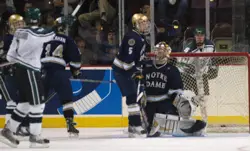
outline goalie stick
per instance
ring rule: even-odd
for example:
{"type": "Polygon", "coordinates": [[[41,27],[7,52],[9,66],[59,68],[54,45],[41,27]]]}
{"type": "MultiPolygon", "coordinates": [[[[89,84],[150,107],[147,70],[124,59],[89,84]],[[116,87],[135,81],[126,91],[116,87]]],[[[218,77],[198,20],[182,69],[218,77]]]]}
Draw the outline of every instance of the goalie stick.
{"type": "MultiPolygon", "coordinates": [[[[139,103],[140,107],[141,114],[141,118],[143,123],[142,123],[144,130],[145,128],[146,132],[149,125],[146,113],[144,109],[145,106],[143,104],[145,103],[143,102],[142,101],[145,91],[144,93],[144,87],[142,91],[141,89],[141,80],[138,81],[137,90],[137,98],[136,102],[139,103]]],[[[140,68],[141,75],[142,73],[143,65],[141,65],[141,70],[140,68]]],[[[146,101],[145,99],[144,101],[146,101]]]]}

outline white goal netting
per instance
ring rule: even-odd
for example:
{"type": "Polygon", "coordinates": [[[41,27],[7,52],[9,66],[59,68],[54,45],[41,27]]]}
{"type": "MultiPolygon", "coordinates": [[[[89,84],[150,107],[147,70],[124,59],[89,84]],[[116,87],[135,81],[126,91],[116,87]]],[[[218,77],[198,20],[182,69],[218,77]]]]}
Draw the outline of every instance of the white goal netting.
{"type": "Polygon", "coordinates": [[[247,53],[197,53],[195,54],[173,54],[170,60],[170,62],[177,66],[181,73],[182,79],[184,83],[184,89],[191,90],[204,101],[197,110],[194,117],[197,118],[208,118],[208,132],[249,132],[249,71],[249,63],[248,59],[249,57],[247,53]]]}

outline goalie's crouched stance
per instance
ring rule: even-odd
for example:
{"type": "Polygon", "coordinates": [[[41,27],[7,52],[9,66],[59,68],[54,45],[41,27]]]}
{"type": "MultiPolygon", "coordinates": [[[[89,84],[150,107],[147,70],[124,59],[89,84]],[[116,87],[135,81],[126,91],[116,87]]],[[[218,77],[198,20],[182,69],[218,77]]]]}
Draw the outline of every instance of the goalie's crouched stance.
{"type": "Polygon", "coordinates": [[[159,42],[155,47],[154,53],[156,57],[151,64],[147,64],[143,70],[143,74],[145,78],[145,91],[147,98],[147,103],[145,109],[146,114],[148,123],[144,124],[147,125],[148,136],[153,137],[160,136],[161,133],[174,135],[177,136],[182,136],[199,135],[195,133],[203,129],[207,124],[201,121],[190,120],[191,116],[197,105],[192,99],[195,94],[188,91],[183,91],[183,84],[180,73],[178,68],[168,63],[168,59],[171,52],[171,48],[164,42],[159,42]],[[188,92],[187,94],[183,92],[188,92]]]}
{"type": "Polygon", "coordinates": [[[164,134],[172,135],[177,137],[194,136],[204,136],[206,124],[204,121],[191,119],[191,117],[198,105],[194,100],[193,98],[195,95],[193,92],[188,90],[183,92],[185,93],[176,95],[175,100],[174,98],[173,104],[177,109],[177,111],[179,115],[168,114],[164,114],[156,113],[153,120],[150,132],[149,131],[149,136],[160,135],[161,133],[164,134]]]}

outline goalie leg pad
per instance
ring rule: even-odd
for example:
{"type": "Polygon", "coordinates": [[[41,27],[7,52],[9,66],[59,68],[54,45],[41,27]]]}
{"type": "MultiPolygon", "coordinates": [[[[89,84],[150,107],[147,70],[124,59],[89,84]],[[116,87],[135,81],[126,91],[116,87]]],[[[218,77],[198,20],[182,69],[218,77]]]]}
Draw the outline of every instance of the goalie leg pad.
{"type": "Polygon", "coordinates": [[[180,117],[175,115],[165,114],[161,114],[157,113],[155,115],[149,136],[151,136],[159,132],[166,135],[172,135],[178,137],[196,136],[200,136],[203,135],[203,132],[206,126],[206,123],[202,121],[198,120],[186,119],[180,119],[180,117]]]}
{"type": "Polygon", "coordinates": [[[179,116],[167,114],[162,114],[156,113],[154,117],[153,123],[151,129],[150,134],[149,132],[149,136],[151,136],[158,132],[162,132],[160,133],[171,135],[175,130],[175,129],[179,127],[178,125],[179,123],[179,116]]]}

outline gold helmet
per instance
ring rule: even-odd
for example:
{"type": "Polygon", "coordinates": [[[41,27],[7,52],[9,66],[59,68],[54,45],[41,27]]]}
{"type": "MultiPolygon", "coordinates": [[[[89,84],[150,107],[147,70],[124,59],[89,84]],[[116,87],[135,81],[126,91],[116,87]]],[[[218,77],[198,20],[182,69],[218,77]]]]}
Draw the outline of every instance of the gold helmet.
{"type": "Polygon", "coordinates": [[[150,30],[150,22],[148,18],[148,17],[143,14],[137,13],[136,15],[135,13],[132,17],[132,24],[134,29],[138,32],[142,34],[149,34],[150,30]]]}
{"type": "Polygon", "coordinates": [[[167,61],[167,58],[169,58],[172,50],[170,46],[165,42],[159,42],[159,43],[155,45],[155,51],[156,57],[156,61],[163,62],[163,63],[167,61]]]}
{"type": "Polygon", "coordinates": [[[8,20],[9,32],[10,34],[14,34],[17,29],[19,28],[23,28],[25,25],[25,23],[23,17],[17,14],[14,14],[10,16],[8,20]]]}

